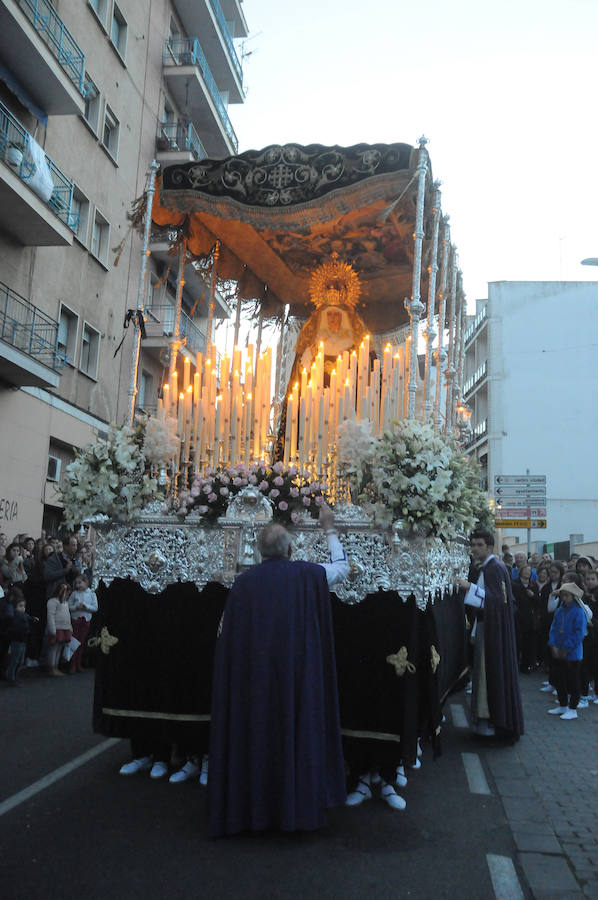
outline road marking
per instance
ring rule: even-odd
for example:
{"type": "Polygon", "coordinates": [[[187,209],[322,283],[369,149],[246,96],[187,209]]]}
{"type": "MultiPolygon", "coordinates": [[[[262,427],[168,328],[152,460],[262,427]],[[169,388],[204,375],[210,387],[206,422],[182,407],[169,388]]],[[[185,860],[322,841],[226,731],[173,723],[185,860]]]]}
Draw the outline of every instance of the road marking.
{"type": "Polygon", "coordinates": [[[469,786],[470,792],[477,794],[491,795],[491,791],[488,784],[479,755],[474,753],[464,752],[461,754],[469,786]]]}
{"type": "Polygon", "coordinates": [[[524,896],[511,858],[491,854],[487,854],[487,862],[495,894],[497,900],[523,900],[524,896]]]}
{"type": "Polygon", "coordinates": [[[25,788],[0,803],[0,817],[66,776],[92,759],[120,742],[121,738],[110,738],[99,744],[25,788]]]}
{"type": "Polygon", "coordinates": [[[464,708],[461,704],[450,704],[450,711],[454,727],[459,728],[468,728],[469,724],[467,718],[464,708]]]}

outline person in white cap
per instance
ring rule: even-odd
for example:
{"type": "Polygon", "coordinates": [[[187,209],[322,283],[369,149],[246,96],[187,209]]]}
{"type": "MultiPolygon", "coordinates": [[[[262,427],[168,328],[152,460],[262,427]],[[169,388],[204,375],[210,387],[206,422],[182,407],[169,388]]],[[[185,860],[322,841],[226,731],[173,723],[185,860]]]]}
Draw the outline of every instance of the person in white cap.
{"type": "Polygon", "coordinates": [[[553,682],[556,687],[559,705],[547,711],[552,715],[559,715],[562,720],[576,719],[578,715],[577,710],[580,698],[580,679],[583,654],[583,640],[587,630],[588,614],[582,601],[583,589],[573,582],[564,582],[556,592],[559,596],[561,602],[555,613],[549,636],[549,644],[554,661],[553,682]]]}

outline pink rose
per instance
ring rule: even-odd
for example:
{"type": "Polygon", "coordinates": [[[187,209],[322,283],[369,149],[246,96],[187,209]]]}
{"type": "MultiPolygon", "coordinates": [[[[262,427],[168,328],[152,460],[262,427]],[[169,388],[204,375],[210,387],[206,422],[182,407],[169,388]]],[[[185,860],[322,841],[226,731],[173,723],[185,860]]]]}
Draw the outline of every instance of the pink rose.
{"type": "Polygon", "coordinates": [[[288,473],[289,477],[293,477],[296,476],[298,471],[296,466],[291,466],[288,471],[288,473]]]}
{"type": "Polygon", "coordinates": [[[274,480],[274,484],[279,487],[283,485],[284,484],[284,480],[281,476],[277,476],[274,480]]]}
{"type": "Polygon", "coordinates": [[[303,504],[307,507],[309,507],[311,503],[311,499],[309,497],[305,496],[303,498],[303,504]]]}
{"type": "Polygon", "coordinates": [[[289,492],[291,497],[295,498],[299,496],[299,489],[296,487],[292,487],[289,492]]]}
{"type": "Polygon", "coordinates": [[[259,486],[259,490],[263,491],[267,490],[269,486],[267,481],[264,480],[260,482],[259,486]]]}
{"type": "Polygon", "coordinates": [[[315,500],[316,505],[321,506],[325,503],[324,497],[323,497],[320,495],[316,497],[315,500]]]}
{"type": "Polygon", "coordinates": [[[208,494],[212,492],[211,482],[207,482],[202,489],[203,493],[208,494]]]}
{"type": "Polygon", "coordinates": [[[257,483],[257,479],[255,475],[254,476],[253,474],[249,476],[249,480],[248,478],[250,484],[254,485],[257,483]]]}
{"type": "Polygon", "coordinates": [[[282,511],[286,511],[288,508],[288,504],[283,500],[281,500],[278,505],[280,510],[282,511]]]}
{"type": "Polygon", "coordinates": [[[238,487],[243,485],[243,480],[239,477],[235,477],[233,480],[233,484],[238,487]]]}
{"type": "Polygon", "coordinates": [[[213,492],[211,492],[208,496],[207,498],[209,503],[214,503],[217,499],[217,495],[213,492]]]}
{"type": "Polygon", "coordinates": [[[291,518],[292,522],[296,524],[299,520],[299,514],[296,512],[292,512],[291,514],[291,518]]]}
{"type": "Polygon", "coordinates": [[[273,471],[278,474],[282,473],[284,467],[282,461],[277,461],[273,466],[273,471]]]}
{"type": "Polygon", "coordinates": [[[223,487],[219,489],[219,491],[220,495],[224,497],[228,496],[229,492],[229,489],[225,487],[223,487]]]}
{"type": "Polygon", "coordinates": [[[274,488],[269,492],[269,496],[273,498],[276,498],[278,495],[279,497],[280,492],[278,489],[274,488]]]}
{"type": "Polygon", "coordinates": [[[306,495],[310,493],[310,488],[307,486],[305,486],[300,489],[301,494],[306,495]]]}
{"type": "Polygon", "coordinates": [[[198,512],[203,515],[204,514],[208,511],[208,506],[203,505],[199,505],[201,506],[198,506],[198,512]]]}
{"type": "Polygon", "coordinates": [[[227,476],[223,474],[221,474],[220,477],[220,482],[225,485],[229,483],[230,482],[230,478],[227,476]]]}
{"type": "Polygon", "coordinates": [[[328,489],[328,484],[325,482],[321,482],[320,486],[320,490],[323,492],[327,491],[328,489]]]}
{"type": "Polygon", "coordinates": [[[196,498],[200,495],[200,488],[198,485],[194,484],[191,488],[191,497],[196,498]]]}

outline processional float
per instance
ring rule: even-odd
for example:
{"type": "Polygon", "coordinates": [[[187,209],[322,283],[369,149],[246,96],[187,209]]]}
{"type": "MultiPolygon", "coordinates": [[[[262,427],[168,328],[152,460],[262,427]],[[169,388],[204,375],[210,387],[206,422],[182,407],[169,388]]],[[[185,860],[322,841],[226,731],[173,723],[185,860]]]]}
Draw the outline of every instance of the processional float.
{"type": "MultiPolygon", "coordinates": [[[[159,398],[158,419],[173,421],[179,442],[176,455],[160,474],[173,499],[168,508],[154,502],[133,521],[100,528],[95,575],[107,585],[119,578],[133,578],[143,590],[156,595],[183,581],[205,590],[212,583],[229,586],[239,570],[255,562],[258,529],[283,510],[251,477],[233,492],[234,470],[277,465],[281,482],[290,476],[298,486],[313,483],[335,508],[337,524],[352,564],[351,578],[336,590],[340,603],[360,604],[369,594],[392,594],[413,605],[411,620],[432,604],[445,620],[403,636],[404,648],[388,645],[389,656],[405,648],[406,666],[392,675],[414,680],[419,666],[446,688],[459,672],[463,654],[454,648],[454,627],[463,631],[459,608],[448,614],[442,602],[452,602],[452,578],[467,560],[463,544],[448,542],[397,520],[384,527],[352,500],[339,463],[338,442],[345,423],[368,424],[372,437],[381,436],[397,421],[422,421],[438,434],[456,434],[461,424],[466,301],[447,216],[442,214],[440,185],[434,181],[424,138],[417,148],[402,143],[337,147],[286,145],[166,168],[148,193],[147,223],[168,232],[178,269],[177,304],[169,370],[159,398]],[[181,354],[180,320],[185,269],[190,265],[202,267],[209,288],[205,353],[181,354]],[[219,354],[214,339],[215,290],[222,281],[234,285],[236,308],[234,350],[228,355],[219,354]],[[208,503],[184,502],[194,484],[199,495],[218,471],[231,473],[228,509],[208,526],[208,503]],[[257,338],[240,347],[241,311],[245,300],[258,304],[257,338]],[[263,346],[263,321],[278,321],[276,347],[263,346]],[[419,354],[421,328],[425,350],[419,354]]],[[[324,559],[325,543],[314,519],[307,513],[293,516],[290,524],[295,556],[324,559]]],[[[139,339],[137,334],[132,370],[131,421],[134,413],[139,339]]],[[[382,670],[392,669],[383,653],[382,670]]]]}

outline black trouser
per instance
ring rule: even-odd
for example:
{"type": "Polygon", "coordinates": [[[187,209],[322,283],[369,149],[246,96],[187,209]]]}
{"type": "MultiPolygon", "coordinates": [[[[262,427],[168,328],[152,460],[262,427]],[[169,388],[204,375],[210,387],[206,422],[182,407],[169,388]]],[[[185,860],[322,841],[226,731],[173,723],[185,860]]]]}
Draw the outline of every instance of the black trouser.
{"type": "Polygon", "coordinates": [[[580,684],[581,660],[577,661],[570,661],[555,659],[553,669],[554,678],[553,683],[556,688],[558,697],[559,705],[563,707],[569,706],[570,709],[576,709],[578,705],[580,697],[580,684]]]}

